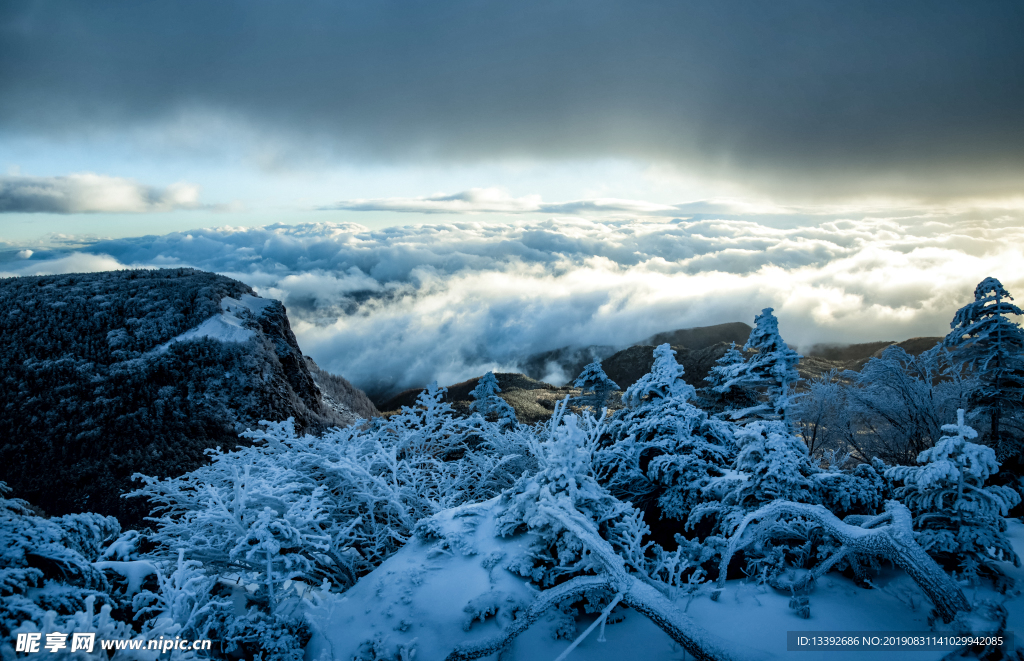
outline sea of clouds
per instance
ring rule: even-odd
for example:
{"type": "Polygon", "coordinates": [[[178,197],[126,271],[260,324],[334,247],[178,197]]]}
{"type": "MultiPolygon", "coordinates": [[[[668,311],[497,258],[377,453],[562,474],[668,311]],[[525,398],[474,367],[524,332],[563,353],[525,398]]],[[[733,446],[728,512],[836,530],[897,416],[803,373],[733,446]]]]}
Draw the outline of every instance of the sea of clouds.
{"type": "MultiPolygon", "coordinates": [[[[568,346],[605,345],[626,346],[661,331],[735,321],[751,322],[763,307],[775,307],[784,338],[797,347],[945,334],[955,309],[972,299],[973,287],[985,276],[999,277],[1011,292],[1024,293],[1024,231],[1019,212],[983,220],[937,215],[898,219],[830,220],[784,230],[745,220],[662,220],[597,222],[580,218],[506,224],[475,222],[368,229],[360,225],[320,223],[194,230],[158,236],[95,241],[72,249],[7,250],[0,276],[107,270],[132,267],[194,267],[227,275],[253,286],[260,295],[283,300],[302,349],[324,367],[377,396],[436,381],[448,385],[490,370],[511,371],[528,355],[568,346]]],[[[550,380],[571,378],[554,370],[550,380]]]]}

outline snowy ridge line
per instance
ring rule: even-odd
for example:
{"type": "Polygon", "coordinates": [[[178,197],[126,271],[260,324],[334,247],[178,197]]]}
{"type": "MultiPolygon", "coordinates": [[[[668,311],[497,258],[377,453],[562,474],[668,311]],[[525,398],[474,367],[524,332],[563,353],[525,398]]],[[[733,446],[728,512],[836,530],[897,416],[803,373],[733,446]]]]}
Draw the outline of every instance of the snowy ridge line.
{"type": "Polygon", "coordinates": [[[153,354],[167,351],[171,344],[177,342],[190,341],[203,338],[211,338],[222,342],[243,343],[255,338],[255,332],[246,326],[247,322],[260,317],[268,306],[272,305],[275,301],[246,294],[242,294],[241,300],[228,296],[221,299],[220,304],[222,312],[207,319],[197,326],[184,332],[152,350],[153,354]]]}
{"type": "Polygon", "coordinates": [[[742,536],[749,524],[758,519],[765,523],[786,515],[803,516],[816,522],[843,545],[841,549],[812,572],[811,576],[817,578],[848,553],[853,553],[884,557],[900,567],[916,582],[932,601],[944,622],[950,623],[959,611],[971,611],[971,606],[960,588],[914,539],[910,511],[900,501],[890,500],[885,503],[886,513],[869,519],[861,525],[851,525],[840,520],[823,506],[785,501],[775,501],[746,515],[731,538],[720,564],[717,588],[723,589],[728,564],[739,547],[742,536]],[[889,525],[879,528],[867,528],[884,522],[889,521],[889,525]]]}

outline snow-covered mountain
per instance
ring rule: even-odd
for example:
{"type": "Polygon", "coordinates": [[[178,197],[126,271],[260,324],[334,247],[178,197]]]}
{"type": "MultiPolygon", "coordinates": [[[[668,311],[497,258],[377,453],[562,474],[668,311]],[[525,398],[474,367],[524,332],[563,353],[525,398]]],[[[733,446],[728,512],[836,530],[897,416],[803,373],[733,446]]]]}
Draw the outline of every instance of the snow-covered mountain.
{"type": "Polygon", "coordinates": [[[257,297],[249,286],[226,277],[186,268],[18,278],[0,281],[0,402],[0,478],[33,504],[55,514],[86,510],[118,515],[124,521],[138,520],[137,505],[119,497],[132,486],[133,472],[175,476],[204,464],[206,448],[236,446],[238,433],[265,420],[294,418],[297,428],[314,432],[377,414],[367,397],[342,379],[323,371],[300,352],[283,306],[279,301],[257,297]]]}

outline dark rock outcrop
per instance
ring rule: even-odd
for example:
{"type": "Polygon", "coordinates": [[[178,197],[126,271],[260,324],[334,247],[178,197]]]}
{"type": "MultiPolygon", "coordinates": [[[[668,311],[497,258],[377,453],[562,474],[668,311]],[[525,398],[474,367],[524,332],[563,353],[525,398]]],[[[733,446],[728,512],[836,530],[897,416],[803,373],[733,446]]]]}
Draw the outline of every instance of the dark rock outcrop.
{"type": "MultiPolygon", "coordinates": [[[[205,462],[207,448],[230,448],[239,443],[237,434],[266,420],[293,418],[299,431],[315,431],[350,423],[353,418],[329,403],[318,384],[331,382],[320,370],[315,378],[298,346],[281,302],[257,298],[250,287],[229,278],[190,269],[167,269],[0,279],[0,477],[20,496],[54,515],[85,510],[116,515],[127,525],[140,524],[145,505],[120,497],[133,488],[132,473],[169,476],[192,470],[205,462]]],[[[354,394],[347,398],[334,394],[330,399],[354,403],[359,415],[375,413],[354,394]]]]}

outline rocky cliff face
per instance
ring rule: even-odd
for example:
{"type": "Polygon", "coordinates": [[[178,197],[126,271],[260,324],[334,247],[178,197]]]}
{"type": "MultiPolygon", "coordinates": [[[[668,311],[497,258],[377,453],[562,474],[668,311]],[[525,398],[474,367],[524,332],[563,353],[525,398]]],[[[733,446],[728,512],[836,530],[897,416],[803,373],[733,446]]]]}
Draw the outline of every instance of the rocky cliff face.
{"type": "Polygon", "coordinates": [[[295,419],[297,428],[314,432],[377,414],[357,389],[325,397],[323,385],[335,377],[316,368],[314,376],[293,335],[282,303],[257,297],[247,285],[222,276],[189,269],[176,269],[0,279],[0,477],[21,497],[53,514],[87,510],[116,515],[123,521],[140,522],[142,503],[120,497],[132,488],[132,473],[168,476],[191,470],[206,462],[206,449],[234,447],[239,441],[237,434],[265,420],[295,419]]]}
{"type": "Polygon", "coordinates": [[[380,415],[370,398],[362,391],[354,386],[344,378],[322,370],[311,358],[305,355],[305,361],[311,376],[319,391],[324,405],[335,413],[344,425],[353,424],[360,419],[369,419],[380,415]]]}

